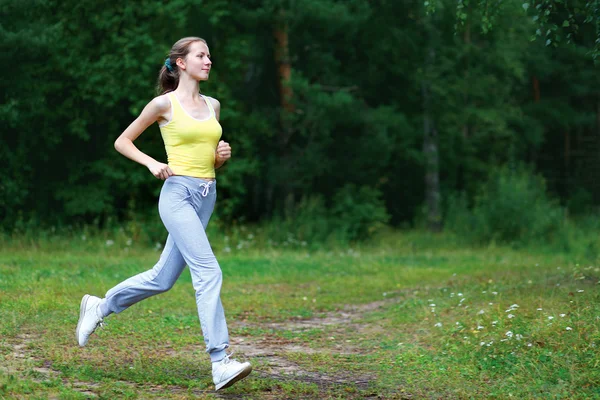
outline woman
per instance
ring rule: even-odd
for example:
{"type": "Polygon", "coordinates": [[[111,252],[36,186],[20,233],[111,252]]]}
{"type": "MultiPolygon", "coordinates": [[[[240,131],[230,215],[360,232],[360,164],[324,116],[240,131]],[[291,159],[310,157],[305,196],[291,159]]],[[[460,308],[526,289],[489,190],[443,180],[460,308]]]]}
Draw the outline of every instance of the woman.
{"type": "Polygon", "coordinates": [[[231,149],[228,143],[220,140],[222,130],[219,123],[220,103],[215,99],[199,94],[199,82],[208,79],[212,64],[206,40],[196,37],[187,37],[175,42],[159,74],[159,88],[162,94],[150,101],[138,117],[115,141],[115,149],[125,156],[147,167],[155,177],[165,181],[159,198],[159,214],[169,233],[164,249],[158,262],[152,269],[130,278],[109,290],[103,299],[85,294],[82,300],[76,334],[80,346],[85,346],[90,336],[108,315],[120,312],[145,298],[170,290],[187,263],[190,268],[204,341],[212,362],[213,381],[217,390],[227,387],[248,375],[252,369],[249,363],[241,363],[229,358],[225,351],[229,344],[228,332],[220,296],[222,273],[208,241],[205,230],[213,210],[216,197],[215,169],[221,167],[231,156],[231,149]],[[154,122],[158,122],[168,157],[168,165],[157,161],[137,149],[132,142],[154,122]]]}

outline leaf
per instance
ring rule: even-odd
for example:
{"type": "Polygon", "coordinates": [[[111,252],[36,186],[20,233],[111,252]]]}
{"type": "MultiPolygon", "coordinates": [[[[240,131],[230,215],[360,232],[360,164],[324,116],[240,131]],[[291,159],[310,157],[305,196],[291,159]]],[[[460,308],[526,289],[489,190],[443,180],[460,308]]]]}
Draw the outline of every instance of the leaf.
{"type": "Polygon", "coordinates": [[[562,25],[562,27],[569,27],[570,25],[569,21],[567,20],[565,20],[562,25]]]}

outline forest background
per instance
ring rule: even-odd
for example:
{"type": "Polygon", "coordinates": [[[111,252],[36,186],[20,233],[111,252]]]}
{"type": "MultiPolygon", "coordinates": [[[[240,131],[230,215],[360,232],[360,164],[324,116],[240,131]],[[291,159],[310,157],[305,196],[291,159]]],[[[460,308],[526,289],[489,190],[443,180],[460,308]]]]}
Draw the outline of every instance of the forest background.
{"type": "MultiPolygon", "coordinates": [[[[156,93],[156,78],[171,44],[183,36],[200,36],[208,40],[214,63],[210,81],[201,84],[201,91],[221,101],[224,139],[232,144],[233,158],[218,173],[220,199],[214,220],[219,228],[230,229],[248,224],[265,226],[272,241],[292,237],[296,243],[346,242],[366,238],[386,227],[412,227],[451,231],[472,242],[543,243],[586,251],[594,259],[599,253],[597,208],[600,203],[600,78],[597,65],[600,6],[597,1],[489,1],[283,0],[141,1],[130,3],[89,0],[1,1],[0,54],[4,66],[0,86],[1,137],[0,224],[7,235],[45,230],[124,227],[135,240],[151,243],[164,240],[165,233],[157,216],[156,203],[161,184],[144,168],[116,153],[112,143],[156,93]]],[[[160,161],[167,161],[158,126],[153,126],[135,144],[160,161]]]]}

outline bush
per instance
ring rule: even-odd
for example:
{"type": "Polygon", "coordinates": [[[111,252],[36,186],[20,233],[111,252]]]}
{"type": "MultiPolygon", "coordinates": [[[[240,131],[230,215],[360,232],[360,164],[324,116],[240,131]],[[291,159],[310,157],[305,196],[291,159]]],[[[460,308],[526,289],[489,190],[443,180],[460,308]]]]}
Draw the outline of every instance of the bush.
{"type": "Polygon", "coordinates": [[[555,200],[548,198],[544,179],[523,168],[511,169],[504,167],[493,171],[488,180],[480,189],[479,194],[475,197],[473,207],[469,210],[466,198],[462,196],[451,198],[448,203],[446,219],[446,227],[451,230],[472,241],[483,243],[495,242],[515,244],[525,244],[535,242],[554,240],[565,223],[565,211],[555,200]]]}
{"type": "Polygon", "coordinates": [[[387,223],[389,219],[380,191],[371,187],[357,186],[349,184],[341,188],[334,196],[331,204],[327,204],[321,195],[314,195],[305,197],[296,205],[286,211],[284,217],[276,217],[267,223],[266,230],[273,241],[293,243],[307,243],[313,247],[330,242],[345,243],[369,238],[387,223]]]}

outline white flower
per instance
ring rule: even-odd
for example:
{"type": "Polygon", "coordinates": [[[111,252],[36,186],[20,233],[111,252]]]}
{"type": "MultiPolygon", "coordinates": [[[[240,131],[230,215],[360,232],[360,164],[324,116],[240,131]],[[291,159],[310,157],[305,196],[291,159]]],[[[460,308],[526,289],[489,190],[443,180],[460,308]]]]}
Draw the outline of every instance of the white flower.
{"type": "Polygon", "coordinates": [[[114,243],[114,241],[112,240],[107,240],[106,242],[106,246],[112,246],[114,243]]]}
{"type": "Polygon", "coordinates": [[[528,347],[532,347],[532,343],[528,343],[527,345],[528,347]]]}
{"type": "Polygon", "coordinates": [[[573,329],[570,327],[566,327],[567,332],[568,331],[571,331],[573,329]]]}
{"type": "Polygon", "coordinates": [[[483,310],[481,310],[476,314],[480,315],[485,313],[486,312],[482,309],[483,310]]]}
{"type": "Polygon", "coordinates": [[[481,343],[480,341],[480,346],[484,346],[485,344],[486,343],[482,341],[481,343]]]}
{"type": "Polygon", "coordinates": [[[482,291],[483,294],[487,293],[487,291],[482,291]]]}
{"type": "Polygon", "coordinates": [[[513,336],[513,332],[511,331],[507,331],[505,335],[506,336],[510,338],[514,337],[513,336]]]}
{"type": "Polygon", "coordinates": [[[499,321],[494,321],[493,320],[492,325],[496,325],[498,322],[499,321]]]}
{"type": "Polygon", "coordinates": [[[537,311],[541,311],[544,309],[541,308],[537,308],[537,311]]]}
{"type": "Polygon", "coordinates": [[[492,294],[497,295],[498,293],[499,292],[494,292],[496,291],[492,292],[492,294]]]}
{"type": "Polygon", "coordinates": [[[508,317],[510,319],[515,317],[513,314],[509,314],[508,317]]]}
{"type": "Polygon", "coordinates": [[[480,325],[479,326],[478,324],[477,329],[480,330],[484,329],[484,327],[480,325]]]}
{"type": "Polygon", "coordinates": [[[436,307],[436,305],[435,304],[431,304],[428,306],[432,307],[436,307]]]}
{"type": "Polygon", "coordinates": [[[228,253],[231,252],[231,248],[230,247],[226,247],[225,246],[224,251],[228,253]]]}
{"type": "Polygon", "coordinates": [[[524,337],[520,334],[516,334],[515,338],[518,340],[520,340],[524,337]]]}
{"type": "Polygon", "coordinates": [[[461,293],[456,294],[460,297],[461,297],[464,295],[461,293]]]}
{"type": "Polygon", "coordinates": [[[440,322],[437,323],[433,326],[438,327],[442,327],[442,323],[440,322]]]}
{"type": "Polygon", "coordinates": [[[580,293],[584,292],[584,290],[577,290],[578,293],[580,293]]]}
{"type": "Polygon", "coordinates": [[[548,316],[548,320],[551,320],[555,318],[552,316],[548,316]]]}
{"type": "Polygon", "coordinates": [[[459,304],[466,300],[466,298],[462,298],[459,303],[459,304]]]}
{"type": "Polygon", "coordinates": [[[304,295],[303,300],[306,301],[307,299],[306,295],[305,297],[304,295]]]}
{"type": "Polygon", "coordinates": [[[559,316],[564,318],[566,314],[559,314],[561,315],[559,316]]]}

